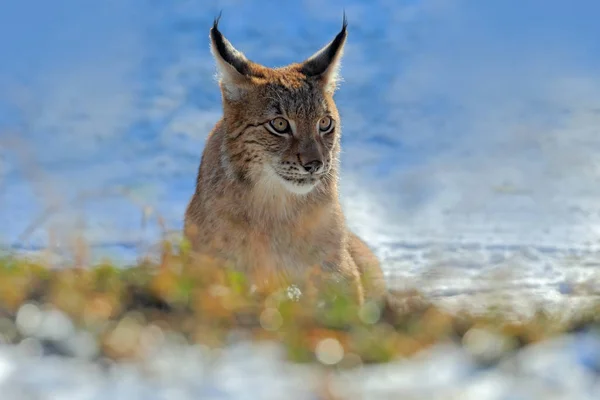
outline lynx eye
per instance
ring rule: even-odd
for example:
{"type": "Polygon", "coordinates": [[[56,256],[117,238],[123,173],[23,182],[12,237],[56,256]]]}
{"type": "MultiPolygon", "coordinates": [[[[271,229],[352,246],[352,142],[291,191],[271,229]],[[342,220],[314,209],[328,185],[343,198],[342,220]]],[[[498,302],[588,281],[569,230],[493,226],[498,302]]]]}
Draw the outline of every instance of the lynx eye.
{"type": "Polygon", "coordinates": [[[274,133],[280,134],[289,133],[290,129],[290,124],[286,119],[281,117],[276,117],[278,118],[275,118],[269,122],[269,126],[274,130],[274,133]]]}
{"type": "Polygon", "coordinates": [[[333,128],[334,124],[332,118],[328,116],[324,116],[326,117],[321,118],[319,122],[319,129],[321,133],[329,133],[333,128]]]}

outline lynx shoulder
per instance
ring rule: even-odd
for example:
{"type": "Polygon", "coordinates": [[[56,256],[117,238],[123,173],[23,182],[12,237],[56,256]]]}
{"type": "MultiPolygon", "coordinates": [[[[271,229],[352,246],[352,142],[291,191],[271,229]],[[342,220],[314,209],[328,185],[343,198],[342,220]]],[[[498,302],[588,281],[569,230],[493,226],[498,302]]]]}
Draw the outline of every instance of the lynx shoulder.
{"type": "Polygon", "coordinates": [[[222,101],[223,115],[211,132],[205,145],[197,175],[196,188],[185,213],[185,233],[195,253],[221,259],[256,276],[288,282],[305,279],[309,271],[315,268],[326,275],[342,278],[361,304],[366,297],[380,298],[385,292],[385,284],[378,260],[365,243],[347,228],[338,197],[338,179],[341,127],[340,117],[333,97],[339,82],[338,72],[347,35],[347,25],[345,17],[343,27],[333,40],[306,60],[279,68],[270,68],[251,61],[220,33],[217,18],[210,32],[211,50],[217,64],[222,101]]]}

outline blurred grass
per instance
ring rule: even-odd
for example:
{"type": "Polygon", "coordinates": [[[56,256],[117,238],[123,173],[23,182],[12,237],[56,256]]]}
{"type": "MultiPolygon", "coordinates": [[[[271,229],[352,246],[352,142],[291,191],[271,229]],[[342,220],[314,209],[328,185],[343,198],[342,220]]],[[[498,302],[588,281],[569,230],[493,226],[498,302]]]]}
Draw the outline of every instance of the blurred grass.
{"type": "Polygon", "coordinates": [[[520,347],[565,333],[599,328],[600,303],[592,304],[568,316],[541,310],[528,317],[516,317],[507,310],[492,305],[483,312],[476,313],[466,310],[452,313],[441,308],[417,291],[391,292],[388,304],[382,308],[370,302],[359,308],[353,304],[340,288],[330,286],[312,296],[298,296],[298,289],[263,286],[259,289],[251,283],[258,277],[248,277],[213,260],[193,258],[185,242],[163,241],[159,261],[142,260],[135,265],[117,266],[107,260],[90,266],[80,258],[61,268],[48,268],[43,259],[16,255],[7,255],[0,258],[0,337],[4,343],[18,343],[33,335],[52,342],[35,331],[42,329],[41,315],[48,310],[57,310],[67,316],[76,329],[92,337],[98,349],[94,356],[115,359],[141,359],[160,338],[174,333],[187,342],[214,347],[225,346],[234,333],[241,333],[255,340],[276,340],[284,346],[288,359],[295,362],[314,362],[344,368],[366,363],[378,363],[411,356],[434,344],[450,341],[461,344],[483,365],[493,364],[520,347]]]}

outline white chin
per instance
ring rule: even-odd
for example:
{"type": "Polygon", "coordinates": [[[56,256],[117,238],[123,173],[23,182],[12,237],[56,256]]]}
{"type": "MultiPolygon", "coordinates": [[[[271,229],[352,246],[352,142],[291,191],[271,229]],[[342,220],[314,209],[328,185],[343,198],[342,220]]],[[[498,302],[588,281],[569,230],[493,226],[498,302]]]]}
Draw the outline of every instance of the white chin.
{"type": "Polygon", "coordinates": [[[279,179],[281,183],[288,191],[298,195],[303,195],[307,194],[313,190],[316,185],[316,183],[306,184],[296,184],[292,182],[279,177],[279,179]]]}
{"type": "Polygon", "coordinates": [[[276,186],[282,187],[289,192],[298,195],[305,195],[309,193],[314,189],[318,182],[307,184],[296,184],[293,182],[285,179],[275,172],[273,168],[267,166],[265,169],[264,181],[263,181],[266,185],[263,189],[272,190],[276,186]]]}

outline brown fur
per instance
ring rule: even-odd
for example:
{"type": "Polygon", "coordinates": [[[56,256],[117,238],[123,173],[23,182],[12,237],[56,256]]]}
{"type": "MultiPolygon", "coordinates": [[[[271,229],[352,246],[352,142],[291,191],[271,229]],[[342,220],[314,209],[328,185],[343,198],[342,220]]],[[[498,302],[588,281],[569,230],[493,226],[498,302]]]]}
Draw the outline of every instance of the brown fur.
{"type": "Polygon", "coordinates": [[[217,20],[211,32],[212,49],[221,72],[221,87],[223,98],[223,116],[209,135],[198,171],[196,189],[185,212],[185,232],[195,252],[226,260],[246,271],[286,283],[303,281],[314,267],[328,277],[344,278],[360,304],[366,297],[380,299],[385,292],[385,284],[378,260],[363,241],[347,229],[338,197],[338,178],[341,126],[338,111],[333,98],[337,67],[346,35],[346,25],[337,38],[314,57],[304,62],[274,69],[265,67],[248,60],[225,40],[217,29],[217,20]],[[283,116],[294,128],[290,134],[279,135],[269,131],[267,124],[275,118],[283,116]],[[303,171],[303,163],[313,159],[322,160],[322,174],[313,176],[303,171]],[[276,174],[289,180],[290,184],[316,185],[312,190],[299,194],[282,183],[276,174]],[[331,132],[324,134],[319,130],[319,120],[329,115],[335,125],[331,132]]]}

